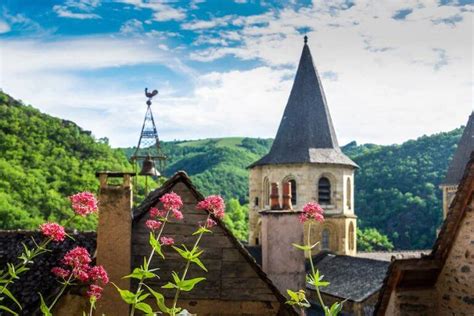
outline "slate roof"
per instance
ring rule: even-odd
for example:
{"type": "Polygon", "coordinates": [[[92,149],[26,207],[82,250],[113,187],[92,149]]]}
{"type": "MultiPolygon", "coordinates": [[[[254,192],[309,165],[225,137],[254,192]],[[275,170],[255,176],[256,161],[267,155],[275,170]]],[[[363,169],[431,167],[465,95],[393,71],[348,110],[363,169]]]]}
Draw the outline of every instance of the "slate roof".
{"type": "Polygon", "coordinates": [[[461,227],[462,221],[467,211],[470,210],[469,204],[474,194],[474,151],[471,153],[454,199],[450,206],[449,210],[430,254],[417,259],[407,259],[395,260],[391,263],[384,281],[383,286],[380,292],[374,315],[385,315],[392,291],[399,287],[420,288],[425,289],[435,285],[439,274],[440,274],[456,239],[457,232],[461,227]]]}
{"type": "MultiPolygon", "coordinates": [[[[67,238],[62,243],[53,243],[48,246],[51,251],[35,258],[34,263],[29,266],[30,270],[21,275],[21,279],[17,281],[8,287],[16,298],[22,303],[23,309],[19,315],[40,315],[37,309],[40,303],[38,293],[39,291],[46,297],[51,296],[58,288],[59,284],[50,272],[51,268],[57,265],[67,251],[77,246],[81,246],[87,248],[91,254],[94,254],[96,246],[96,232],[83,232],[81,233],[70,233],[74,240],[67,238]]],[[[23,250],[21,243],[24,242],[31,248],[33,247],[32,236],[37,243],[42,240],[41,233],[33,231],[0,231],[0,268],[5,267],[8,262],[15,263],[19,262],[17,258],[23,250]]],[[[18,312],[18,307],[7,298],[3,303],[13,310],[18,312]]]]}
{"type": "MultiPolygon", "coordinates": [[[[324,279],[330,282],[329,286],[320,289],[323,293],[343,299],[359,302],[363,301],[378,291],[382,287],[385,276],[390,263],[385,261],[342,255],[337,255],[327,252],[323,252],[314,256],[313,259],[315,266],[324,277],[324,279]]],[[[306,271],[310,270],[309,263],[307,263],[306,271]]],[[[311,290],[313,286],[307,285],[311,290]]]]}
{"type": "Polygon", "coordinates": [[[259,165],[297,163],[325,163],[347,165],[353,167],[358,167],[351,159],[344,155],[339,147],[320,78],[315,68],[309,47],[305,41],[302,53],[293,86],[275,139],[269,153],[258,161],[249,166],[251,168],[259,165]]]}
{"type": "Polygon", "coordinates": [[[474,150],[474,112],[472,112],[467,123],[462,136],[452,159],[445,178],[440,185],[458,185],[462,178],[464,171],[464,169],[469,160],[471,152],[474,150]]]}

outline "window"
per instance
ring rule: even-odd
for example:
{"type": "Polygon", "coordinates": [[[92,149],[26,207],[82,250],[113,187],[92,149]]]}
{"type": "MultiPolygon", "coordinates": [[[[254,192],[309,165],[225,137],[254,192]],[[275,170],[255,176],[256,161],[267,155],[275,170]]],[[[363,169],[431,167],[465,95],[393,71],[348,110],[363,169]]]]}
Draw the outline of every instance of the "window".
{"type": "Polygon", "coordinates": [[[329,229],[325,228],[324,228],[322,232],[322,250],[329,250],[330,242],[330,233],[329,229]]]}
{"type": "Polygon", "coordinates": [[[267,177],[264,178],[263,187],[263,207],[268,206],[270,201],[270,186],[269,181],[267,177]]]}
{"type": "Polygon", "coordinates": [[[352,222],[349,225],[349,250],[354,250],[355,243],[354,232],[354,226],[352,222]]]}
{"type": "Polygon", "coordinates": [[[347,178],[346,189],[346,204],[348,209],[351,209],[352,196],[351,179],[349,178],[347,178]]]}
{"type": "Polygon", "coordinates": [[[297,194],[296,181],[294,180],[289,180],[289,182],[291,185],[291,201],[292,205],[296,205],[297,203],[297,194]]]}
{"type": "Polygon", "coordinates": [[[257,206],[258,208],[259,204],[259,198],[257,197],[255,197],[255,206],[257,206]]]}
{"type": "Polygon", "coordinates": [[[318,186],[318,200],[320,204],[330,204],[331,202],[331,186],[330,182],[326,177],[322,177],[319,181],[318,186]]]}

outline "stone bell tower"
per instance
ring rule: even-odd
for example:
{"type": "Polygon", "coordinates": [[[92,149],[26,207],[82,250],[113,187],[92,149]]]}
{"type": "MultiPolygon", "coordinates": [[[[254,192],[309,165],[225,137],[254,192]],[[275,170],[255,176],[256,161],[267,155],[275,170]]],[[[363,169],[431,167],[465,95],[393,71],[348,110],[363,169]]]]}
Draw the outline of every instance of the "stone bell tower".
{"type": "MultiPolygon", "coordinates": [[[[356,218],[354,208],[354,170],[359,167],[342,152],[338,144],[320,78],[315,68],[306,37],[293,86],[276,136],[270,152],[262,158],[249,166],[250,171],[249,180],[249,245],[259,245],[262,241],[261,216],[260,212],[270,209],[271,183],[277,183],[279,188],[278,196],[282,197],[284,184],[289,182],[291,186],[291,202],[295,211],[300,211],[305,203],[312,201],[318,202],[325,211],[325,222],[312,226],[311,238],[320,241],[320,250],[328,250],[339,254],[356,255],[356,218]]],[[[280,233],[285,234],[284,227],[279,227],[280,233]]],[[[308,232],[305,226],[305,239],[308,232]]]]}

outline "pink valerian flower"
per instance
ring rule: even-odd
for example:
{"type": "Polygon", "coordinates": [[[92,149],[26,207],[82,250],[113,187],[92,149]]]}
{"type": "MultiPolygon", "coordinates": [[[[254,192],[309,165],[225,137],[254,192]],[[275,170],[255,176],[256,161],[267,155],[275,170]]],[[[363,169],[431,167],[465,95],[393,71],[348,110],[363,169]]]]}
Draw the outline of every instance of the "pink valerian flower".
{"type": "Polygon", "coordinates": [[[70,271],[62,268],[60,267],[53,267],[51,270],[52,273],[57,277],[65,279],[70,276],[70,271]]]}
{"type": "Polygon", "coordinates": [[[109,278],[107,273],[103,266],[99,265],[100,266],[95,266],[90,269],[89,272],[89,276],[92,281],[96,282],[100,281],[104,284],[106,284],[109,282],[109,278]]]}
{"type": "Polygon", "coordinates": [[[204,224],[204,222],[200,222],[200,226],[206,228],[211,228],[217,225],[216,221],[212,220],[214,219],[208,218],[204,224]]]}
{"type": "Polygon", "coordinates": [[[84,283],[88,281],[90,278],[89,272],[90,268],[88,265],[83,265],[85,266],[81,266],[73,268],[72,273],[74,277],[75,278],[80,281],[84,283]]]}
{"type": "Polygon", "coordinates": [[[324,217],[323,215],[324,211],[322,207],[317,203],[313,202],[308,202],[303,208],[303,212],[299,217],[300,222],[303,223],[309,220],[315,220],[319,222],[323,222],[324,221],[324,217]]]}
{"type": "Polygon", "coordinates": [[[101,298],[103,290],[103,288],[95,284],[91,284],[88,291],[87,292],[88,297],[90,298],[94,297],[97,301],[98,300],[101,298]]]}
{"type": "Polygon", "coordinates": [[[91,262],[91,258],[89,253],[86,248],[80,247],[76,247],[66,253],[62,260],[63,264],[70,266],[74,268],[82,268],[86,266],[91,262]]]}
{"type": "Polygon", "coordinates": [[[165,210],[169,211],[178,210],[183,206],[183,203],[181,197],[177,194],[173,192],[164,195],[160,198],[160,202],[164,205],[165,210]]]}
{"type": "Polygon", "coordinates": [[[182,220],[184,217],[181,211],[177,210],[172,210],[173,217],[177,219],[178,220],[182,220]]]}
{"type": "Polygon", "coordinates": [[[69,197],[70,201],[71,201],[72,207],[75,213],[81,216],[84,216],[97,212],[98,208],[98,203],[95,197],[92,193],[88,192],[83,192],[75,194],[69,197]]]}
{"type": "Polygon", "coordinates": [[[39,226],[43,235],[50,238],[54,241],[62,241],[64,240],[66,235],[65,231],[63,227],[56,223],[45,223],[39,226]]]}
{"type": "Polygon", "coordinates": [[[161,244],[164,245],[169,246],[174,244],[174,239],[170,237],[166,237],[164,236],[160,238],[161,244]]]}
{"type": "Polygon", "coordinates": [[[217,218],[222,219],[224,216],[225,209],[225,205],[224,201],[222,197],[218,195],[212,195],[207,197],[202,201],[197,204],[196,208],[202,210],[207,210],[217,218]]]}
{"type": "Polygon", "coordinates": [[[149,229],[153,231],[159,229],[161,227],[162,223],[162,222],[151,219],[149,220],[147,220],[145,224],[149,229]]]}
{"type": "Polygon", "coordinates": [[[158,210],[160,209],[154,207],[150,208],[150,217],[154,218],[157,217],[162,217],[162,218],[166,217],[166,211],[162,210],[158,210]]]}

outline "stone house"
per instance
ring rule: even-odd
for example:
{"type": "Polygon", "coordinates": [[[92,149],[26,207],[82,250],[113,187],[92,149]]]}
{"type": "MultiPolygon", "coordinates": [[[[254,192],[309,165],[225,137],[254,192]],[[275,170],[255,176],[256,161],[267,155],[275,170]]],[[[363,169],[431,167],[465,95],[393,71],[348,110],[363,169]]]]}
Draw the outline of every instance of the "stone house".
{"type": "Polygon", "coordinates": [[[468,163],[437,239],[430,254],[421,258],[394,260],[390,266],[379,297],[375,315],[473,315],[474,309],[474,209],[474,152],[468,163]]]}
{"type": "MultiPolygon", "coordinates": [[[[196,189],[184,172],[178,172],[158,189],[150,193],[140,206],[132,210],[132,200],[131,173],[98,173],[100,181],[99,201],[100,205],[99,223],[97,233],[83,233],[75,234],[75,241],[68,240],[63,244],[58,244],[52,253],[43,255],[15,286],[12,290],[22,301],[26,302],[21,315],[39,315],[39,298],[36,292],[41,292],[47,297],[53,296],[59,285],[49,271],[62,257],[66,251],[77,245],[86,246],[91,253],[95,253],[94,260],[108,271],[110,279],[122,289],[132,289],[137,286],[128,279],[121,279],[136,267],[143,263],[143,256],[148,255],[151,249],[148,240],[149,233],[144,224],[148,217],[149,208],[160,205],[159,199],[162,195],[173,191],[181,196],[184,204],[183,209],[184,220],[176,223],[170,222],[166,226],[163,234],[173,237],[178,245],[183,244],[189,245],[195,240],[192,234],[207,216],[205,211],[196,210],[195,205],[204,198],[196,189]],[[122,185],[111,185],[108,180],[113,177],[123,177],[122,185]]],[[[196,267],[191,266],[189,277],[204,276],[206,280],[198,284],[192,292],[184,292],[180,298],[179,305],[190,312],[200,315],[296,315],[293,309],[285,303],[285,298],[244,247],[220,221],[216,220],[218,224],[213,230],[213,234],[204,235],[200,244],[204,252],[201,258],[209,272],[205,272],[196,267]]],[[[152,267],[158,267],[161,279],[147,284],[162,293],[168,301],[173,298],[174,293],[160,288],[169,280],[172,271],[182,272],[185,263],[171,247],[164,247],[165,262],[156,256],[152,262],[152,267]]],[[[87,309],[86,288],[78,286],[70,288],[54,308],[54,315],[82,315],[82,311],[87,309]]],[[[110,285],[105,288],[102,299],[98,303],[96,315],[109,315],[120,316],[129,314],[129,306],[122,302],[116,290],[110,285]]],[[[1,264],[14,260],[20,251],[20,241],[27,240],[32,232],[1,232],[0,237],[0,245],[4,246],[0,258],[1,264]]],[[[155,306],[154,301],[150,301],[150,306],[155,306]]]]}
{"type": "MultiPolygon", "coordinates": [[[[342,152],[339,146],[320,78],[314,64],[306,37],[294,82],[277,134],[269,153],[249,166],[249,244],[253,246],[261,244],[262,236],[262,224],[261,211],[270,209],[271,194],[283,197],[282,187],[286,183],[291,183],[291,202],[293,210],[300,211],[305,203],[315,201],[323,206],[325,213],[325,222],[312,226],[311,236],[316,240],[321,240],[320,250],[327,250],[340,254],[355,255],[357,251],[356,246],[356,230],[357,224],[354,206],[354,170],[359,167],[342,152]],[[273,184],[277,184],[277,191],[273,193],[271,189],[273,184]]],[[[305,237],[309,233],[305,225],[305,237]]],[[[284,201],[280,200],[279,205],[284,201]]]]}

